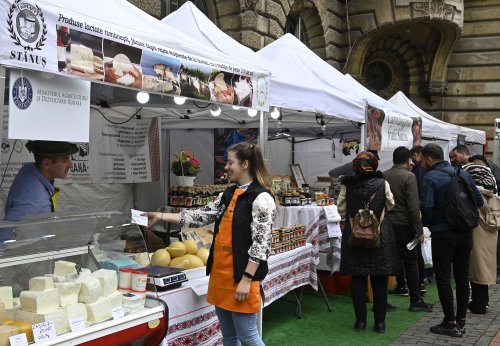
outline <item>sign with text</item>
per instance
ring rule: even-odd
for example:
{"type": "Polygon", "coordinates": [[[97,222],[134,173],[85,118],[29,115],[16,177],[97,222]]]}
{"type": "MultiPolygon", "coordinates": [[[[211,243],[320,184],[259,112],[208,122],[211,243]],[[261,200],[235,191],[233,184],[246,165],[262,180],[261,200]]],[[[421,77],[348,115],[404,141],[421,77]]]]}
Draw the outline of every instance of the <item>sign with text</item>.
{"type": "Polygon", "coordinates": [[[402,114],[392,111],[387,111],[368,105],[366,109],[366,150],[390,151],[400,146],[404,146],[410,148],[415,145],[419,145],[421,141],[421,117],[412,118],[402,114]]]}
{"type": "Polygon", "coordinates": [[[44,74],[35,71],[19,70],[11,70],[10,77],[9,102],[9,111],[10,117],[8,133],[8,138],[15,139],[27,139],[52,140],[78,142],[89,142],[89,136],[90,82],[72,78],[65,78],[51,74],[44,74]]]}

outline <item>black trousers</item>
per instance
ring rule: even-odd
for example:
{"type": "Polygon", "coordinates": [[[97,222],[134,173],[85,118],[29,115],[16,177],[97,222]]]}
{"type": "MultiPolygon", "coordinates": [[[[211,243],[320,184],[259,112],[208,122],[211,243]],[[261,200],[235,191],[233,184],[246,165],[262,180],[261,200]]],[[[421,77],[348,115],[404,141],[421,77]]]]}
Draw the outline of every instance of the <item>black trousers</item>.
{"type": "MultiPolygon", "coordinates": [[[[379,323],[385,321],[386,310],[387,306],[387,276],[370,276],[370,281],[372,286],[374,315],[375,323],[379,323]]],[[[366,321],[367,315],[366,305],[367,297],[367,276],[352,276],[351,291],[354,310],[357,321],[366,321]]]]}
{"type": "Polygon", "coordinates": [[[463,319],[466,317],[468,301],[470,292],[469,288],[468,273],[469,262],[472,245],[472,235],[458,235],[456,236],[442,238],[438,237],[432,237],[432,256],[436,282],[440,301],[444,314],[445,321],[453,321],[463,319]],[[456,291],[457,309],[455,315],[453,297],[453,292],[450,280],[452,267],[456,286],[456,291]]]}
{"type": "Polygon", "coordinates": [[[425,264],[422,253],[421,244],[419,243],[416,248],[417,257],[418,273],[419,279],[419,283],[420,285],[424,284],[424,280],[426,277],[425,264]]]}
{"type": "MultiPolygon", "coordinates": [[[[401,225],[393,224],[394,233],[396,240],[398,256],[400,263],[400,273],[402,268],[405,276],[409,291],[410,298],[412,302],[417,302],[421,300],[419,285],[419,273],[417,261],[417,250],[420,247],[416,247],[412,250],[408,250],[406,246],[407,244],[415,239],[415,230],[413,226],[407,225],[401,225]]],[[[405,286],[400,286],[398,281],[398,287],[403,287],[405,286]]],[[[397,281],[402,279],[397,277],[397,281]]]]}
{"type": "Polygon", "coordinates": [[[486,306],[488,305],[489,301],[488,285],[478,284],[472,282],[470,283],[471,289],[471,311],[478,313],[486,313],[486,306]]]}

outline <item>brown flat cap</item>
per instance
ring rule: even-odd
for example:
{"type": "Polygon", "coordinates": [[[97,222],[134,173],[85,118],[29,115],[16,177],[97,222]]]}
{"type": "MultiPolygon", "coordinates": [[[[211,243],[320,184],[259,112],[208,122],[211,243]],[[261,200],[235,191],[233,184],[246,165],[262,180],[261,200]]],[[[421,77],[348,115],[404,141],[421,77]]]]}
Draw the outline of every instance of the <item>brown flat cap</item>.
{"type": "Polygon", "coordinates": [[[51,141],[47,141],[37,140],[35,141],[29,141],[26,143],[26,147],[31,153],[46,157],[55,157],[71,155],[79,151],[76,145],[69,142],[51,141]]]}

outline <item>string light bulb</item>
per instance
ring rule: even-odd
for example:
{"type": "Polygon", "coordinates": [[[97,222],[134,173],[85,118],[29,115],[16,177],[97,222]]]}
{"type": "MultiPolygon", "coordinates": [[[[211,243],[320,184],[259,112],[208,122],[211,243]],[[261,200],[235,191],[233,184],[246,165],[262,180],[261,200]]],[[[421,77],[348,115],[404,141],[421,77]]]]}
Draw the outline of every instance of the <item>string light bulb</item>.
{"type": "Polygon", "coordinates": [[[221,109],[218,105],[214,104],[213,104],[210,111],[212,116],[216,117],[220,115],[221,113],[221,109]]]}

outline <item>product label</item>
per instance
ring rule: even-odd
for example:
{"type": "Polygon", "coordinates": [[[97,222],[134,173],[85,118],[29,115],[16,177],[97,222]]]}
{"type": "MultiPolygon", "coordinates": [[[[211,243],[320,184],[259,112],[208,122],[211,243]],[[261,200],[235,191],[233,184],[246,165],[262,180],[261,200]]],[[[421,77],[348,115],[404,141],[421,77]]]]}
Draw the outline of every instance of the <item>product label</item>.
{"type": "Polygon", "coordinates": [[[70,322],[70,327],[72,332],[76,332],[84,330],[86,328],[85,323],[83,317],[79,317],[79,318],[72,319],[68,322],[70,322]]]}
{"type": "Polygon", "coordinates": [[[13,346],[27,346],[28,344],[27,338],[25,333],[21,333],[23,334],[20,334],[12,336],[9,337],[10,345],[13,346]]]}
{"type": "Polygon", "coordinates": [[[46,321],[48,322],[37,323],[39,324],[34,324],[32,327],[35,343],[42,343],[54,338],[57,336],[55,325],[54,321],[46,321]]]}
{"type": "Polygon", "coordinates": [[[124,311],[122,306],[120,306],[115,308],[114,308],[111,310],[112,314],[114,320],[118,319],[124,316],[124,311]]]}

